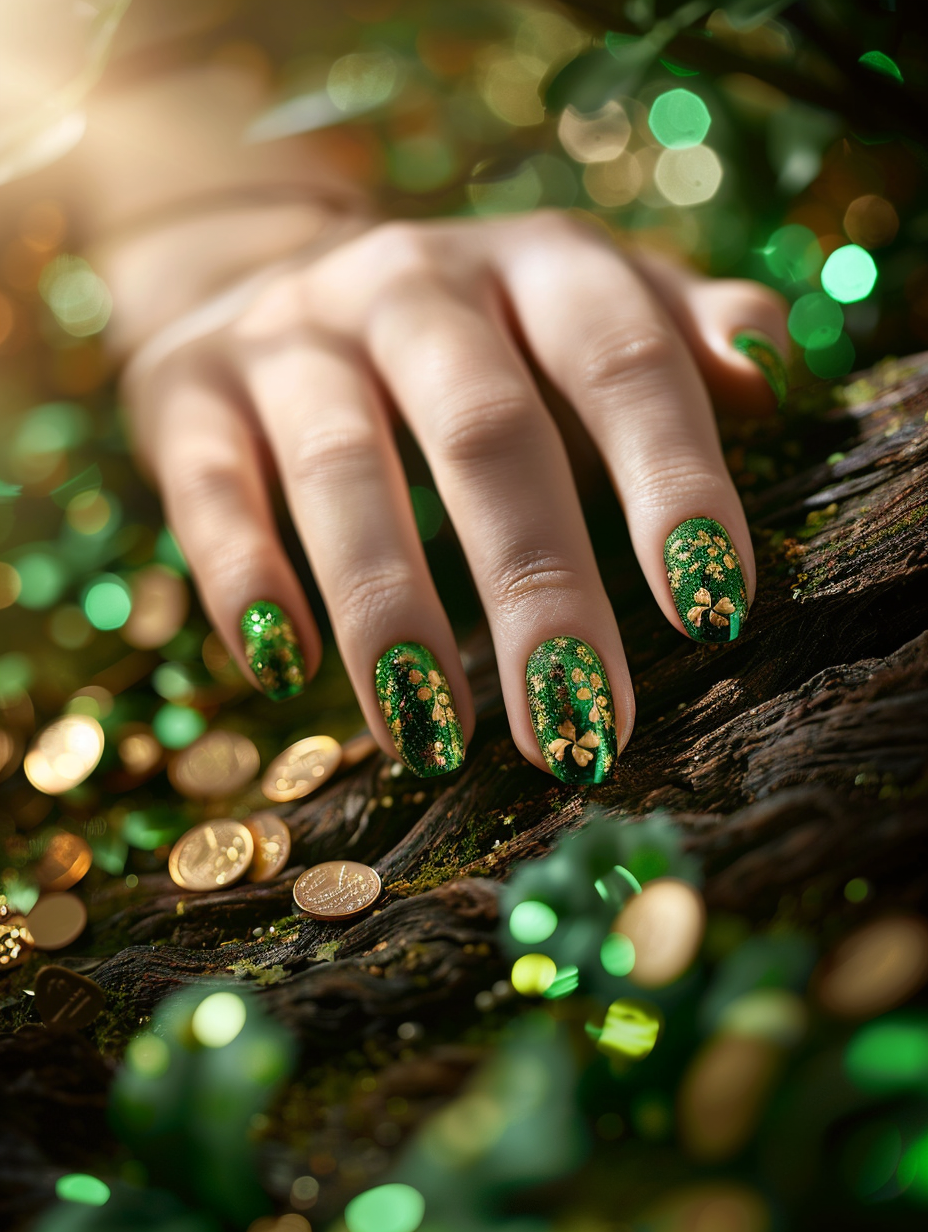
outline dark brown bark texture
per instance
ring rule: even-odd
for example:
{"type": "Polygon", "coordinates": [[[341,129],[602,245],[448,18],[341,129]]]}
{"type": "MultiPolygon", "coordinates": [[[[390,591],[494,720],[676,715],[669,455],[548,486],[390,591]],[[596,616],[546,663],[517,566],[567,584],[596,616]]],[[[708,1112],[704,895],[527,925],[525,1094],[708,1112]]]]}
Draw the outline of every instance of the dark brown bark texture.
{"type": "Polygon", "coordinates": [[[92,975],[108,995],[108,1012],[81,1036],[55,1040],[23,1019],[22,997],[3,1005],[0,1044],[7,1166],[19,1177],[13,1211],[22,1213],[58,1167],[88,1165],[106,1140],[102,1113],[111,1061],[101,1060],[95,1044],[112,1055],[164,995],[203,976],[224,975],[255,987],[268,1010],[296,1031],[312,1064],[333,1062],[378,1040],[396,1042],[399,1023],[426,1023],[444,1043],[428,1054],[431,1078],[406,1074],[409,1084],[436,1088],[468,1065],[450,1046],[477,1017],[473,997],[506,974],[495,945],[497,886],[519,862],[541,857],[593,807],[628,821],[660,809],[682,827],[688,849],[704,861],[708,904],[758,920],[834,907],[848,878],[865,875],[874,885],[876,909],[888,902],[924,907],[928,891],[928,415],[928,355],[886,362],[839,389],[810,390],[787,415],[765,423],[728,425],[729,461],[742,489],[758,553],[757,597],[741,637],[729,646],[697,646],[668,626],[645,591],[626,544],[605,561],[638,694],[638,723],[612,783],[580,794],[526,764],[509,737],[488,642],[478,634],[465,650],[481,720],[464,768],[449,780],[418,781],[379,754],[291,808],[294,860],[277,882],[198,896],[181,894],[165,873],[146,877],[131,896],[121,881],[91,903],[91,928],[65,962],[92,975]],[[384,879],[379,911],[352,925],[331,926],[293,915],[291,887],[303,868],[337,855],[372,863],[384,879]]]}

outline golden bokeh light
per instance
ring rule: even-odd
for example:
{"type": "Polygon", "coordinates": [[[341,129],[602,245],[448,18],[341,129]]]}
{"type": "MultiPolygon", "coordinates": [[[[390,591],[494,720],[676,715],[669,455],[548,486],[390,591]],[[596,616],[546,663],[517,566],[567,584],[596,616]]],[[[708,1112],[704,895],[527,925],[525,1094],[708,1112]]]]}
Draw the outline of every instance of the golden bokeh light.
{"type": "Polygon", "coordinates": [[[761,1038],[723,1033],[710,1039],[690,1063],[679,1088],[677,1106],[678,1133],[685,1151],[693,1158],[706,1163],[720,1162],[736,1155],[752,1135],[779,1073],[784,1050],[769,1041],[761,1038]]]}
{"type": "Polygon", "coordinates": [[[589,163],[584,170],[583,181],[587,193],[597,204],[609,208],[628,204],[640,194],[644,179],[641,160],[634,154],[626,153],[611,161],[589,163]]]}
{"type": "Polygon", "coordinates": [[[189,610],[189,592],[185,579],[173,570],[158,563],[141,568],[129,578],[132,604],[128,618],[120,630],[120,636],[130,645],[139,649],[153,649],[163,646],[175,636],[183,626],[189,610]]]}
{"type": "Polygon", "coordinates": [[[714,150],[704,144],[681,148],[670,148],[662,151],[656,163],[654,175],[656,187],[671,204],[679,206],[690,206],[706,202],[716,194],[722,182],[723,170],[721,162],[714,150]]]}
{"type": "Polygon", "coordinates": [[[559,140],[565,151],[578,162],[589,164],[603,163],[617,159],[626,149],[632,132],[631,122],[622,104],[614,99],[610,99],[596,112],[584,114],[569,106],[563,111],[558,127],[559,140]]]}
{"type": "Polygon", "coordinates": [[[545,66],[536,63],[534,67],[529,67],[523,58],[495,48],[492,53],[485,57],[481,66],[479,90],[486,105],[499,118],[516,127],[531,127],[542,123],[546,117],[539,92],[539,87],[545,66]]]}
{"type": "Polygon", "coordinates": [[[142,723],[126,724],[120,731],[117,748],[121,763],[126,771],[134,777],[144,777],[154,772],[160,765],[163,754],[162,746],[153,733],[149,725],[142,723]]]}
{"type": "Polygon", "coordinates": [[[873,194],[865,194],[852,201],[845,212],[844,219],[844,230],[851,241],[867,249],[874,249],[890,244],[895,238],[899,228],[899,218],[896,210],[891,202],[880,196],[873,194]]]}
{"type": "Polygon", "coordinates": [[[56,795],[68,791],[86,779],[98,764],[104,748],[104,734],[98,720],[86,714],[69,714],[51,723],[35,737],[24,759],[23,768],[30,783],[42,793],[56,795]]]}
{"type": "Polygon", "coordinates": [[[615,919],[611,931],[627,936],[634,948],[635,964],[628,978],[641,988],[663,987],[677,979],[690,967],[698,952],[705,930],[706,914],[704,902],[698,890],[688,882],[672,878],[661,878],[646,883],[641,893],[633,896],[615,919]]]}
{"type": "Polygon", "coordinates": [[[18,571],[10,564],[6,562],[0,562],[0,609],[8,607],[15,603],[22,589],[22,583],[18,571]]]}
{"type": "Polygon", "coordinates": [[[65,831],[59,831],[51,836],[42,855],[34,867],[33,873],[40,888],[46,891],[61,891],[69,889],[84,877],[91,867],[93,855],[90,845],[79,836],[65,831]]]}
{"type": "Polygon", "coordinates": [[[82,534],[91,535],[97,534],[105,528],[111,517],[111,507],[109,502],[101,492],[85,491],[74,496],[67,506],[65,516],[72,528],[82,534]]]}
{"type": "Polygon", "coordinates": [[[928,981],[928,921],[917,915],[894,915],[871,921],[843,940],[819,965],[813,977],[813,983],[819,1003],[829,1012],[842,1018],[863,1019],[881,1014],[903,1003],[928,981]]]}
{"type": "Polygon", "coordinates": [[[172,784],[179,793],[190,799],[221,799],[236,793],[254,779],[260,767],[260,756],[254,743],[247,737],[237,732],[216,730],[208,732],[173,756],[167,772],[172,784]]]}

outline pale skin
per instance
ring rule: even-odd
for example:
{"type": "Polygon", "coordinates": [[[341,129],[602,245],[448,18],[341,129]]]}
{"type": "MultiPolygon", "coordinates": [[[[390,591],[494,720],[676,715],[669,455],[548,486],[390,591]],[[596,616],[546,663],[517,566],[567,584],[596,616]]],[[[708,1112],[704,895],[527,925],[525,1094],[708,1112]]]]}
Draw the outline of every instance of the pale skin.
{"type": "Polygon", "coordinates": [[[248,678],[239,625],[244,609],[258,599],[276,602],[293,620],[311,678],[322,654],[318,628],[274,524],[270,493],[279,481],[331,619],[337,644],[367,723],[385,752],[397,757],[374,692],[373,667],[386,647],[414,641],[430,647],[448,678],[467,740],[474,730],[473,704],[451,626],[427,568],[394,438],[394,417],[400,415],[419,442],[467,557],[491,629],[512,735],[524,757],[546,771],[526,699],[525,664],[539,643],[563,634],[595,647],[612,684],[619,751],[633,732],[634,695],[618,629],[589,540],[564,440],[529,371],[530,358],[575,409],[603,459],[622,505],[638,560],[665,618],[682,632],[661,553],[668,533],[690,516],[712,517],[726,527],[741,558],[750,601],[756,574],[745,514],[723,461],[712,402],[759,415],[773,410],[774,398],[760,371],[730,344],[740,330],[758,331],[787,351],[784,305],[770,289],[747,281],[707,280],[655,257],[625,255],[598,230],[564,213],[546,212],[489,220],[381,221],[358,191],[334,208],[324,148],[294,141],[242,152],[238,134],[256,99],[247,80],[205,68],[96,103],[85,148],[70,159],[71,182],[81,184],[95,262],[114,293],[113,346],[127,358],[124,386],[136,456],[160,488],[167,518],[191,567],[205,610],[248,678]],[[184,202],[211,192],[235,194],[265,185],[297,187],[303,199],[184,213],[184,202]],[[171,138],[170,101],[185,91],[183,150],[171,138]],[[150,212],[169,205],[170,220],[149,223],[150,212]]]}

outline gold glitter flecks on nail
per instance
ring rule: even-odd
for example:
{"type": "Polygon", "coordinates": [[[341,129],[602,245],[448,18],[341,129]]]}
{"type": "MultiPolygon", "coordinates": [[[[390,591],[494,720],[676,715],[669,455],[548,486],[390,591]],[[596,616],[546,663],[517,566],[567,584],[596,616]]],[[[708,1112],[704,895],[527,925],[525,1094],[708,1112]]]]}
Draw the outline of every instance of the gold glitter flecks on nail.
{"type": "Polygon", "coordinates": [[[685,629],[690,636],[699,641],[726,642],[736,639],[747,614],[746,591],[738,554],[723,527],[712,519],[699,517],[687,520],[675,529],[665,542],[664,557],[672,596],[685,629]]]}
{"type": "Polygon", "coordinates": [[[301,692],[305,682],[304,660],[291,622],[279,606],[271,602],[261,601],[251,605],[243,615],[241,625],[246,659],[262,691],[273,700],[283,700],[301,692]]]}
{"type": "Polygon", "coordinates": [[[426,647],[415,643],[399,643],[381,656],[375,668],[375,686],[381,711],[400,757],[409,769],[421,777],[431,777],[457,770],[463,762],[465,750],[462,729],[456,713],[450,688],[435,658],[426,647]]]}
{"type": "Polygon", "coordinates": [[[778,348],[763,334],[752,331],[741,331],[732,338],[733,347],[753,362],[765,377],[775,396],[778,406],[782,406],[786,399],[789,387],[789,380],[785,361],[778,348]]]}
{"type": "Polygon", "coordinates": [[[563,781],[579,784],[596,784],[609,777],[618,754],[612,696],[602,664],[593,649],[578,639],[563,636],[547,640],[533,652],[527,664],[526,678],[529,707],[539,747],[551,771],[563,781]]]}

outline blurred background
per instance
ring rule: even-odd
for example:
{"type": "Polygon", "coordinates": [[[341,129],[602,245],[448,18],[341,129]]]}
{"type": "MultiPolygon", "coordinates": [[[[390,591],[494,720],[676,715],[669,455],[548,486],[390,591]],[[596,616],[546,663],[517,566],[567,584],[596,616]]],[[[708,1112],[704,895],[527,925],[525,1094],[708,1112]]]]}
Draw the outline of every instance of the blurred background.
{"type": "MultiPolygon", "coordinates": [[[[319,677],[284,718],[244,682],[198,607],[181,554],[127,452],[106,333],[113,297],[90,260],[82,204],[57,188],[56,166],[80,146],[92,93],[203,62],[235,67],[260,85],[260,100],[241,138],[251,148],[310,133],[338,169],[373,197],[384,214],[407,217],[480,216],[553,207],[579,211],[596,225],[714,275],[756,277],[790,301],[791,375],[800,391],[928,346],[928,35],[923,4],[892,0],[541,3],[375,0],[93,2],[8,0],[0,14],[0,873],[9,903],[27,912],[39,895],[35,869],[55,833],[78,833],[93,852],[86,883],[94,894],[164,869],[171,842],[210,810],[198,786],[164,774],[171,758],[216,725],[251,744],[264,763],[290,741],[323,730],[345,741],[362,723],[331,642],[319,677]],[[57,754],[33,755],[36,732],[69,717],[57,754]]],[[[230,1134],[304,1132],[297,1092],[270,1114],[293,1056],[253,1006],[220,1005],[218,1037],[175,1026],[196,1014],[196,1000],[182,1004],[142,1045],[134,1044],[121,1079],[123,1170],[100,1191],[86,1178],[65,1183],[48,1229],[102,1228],[107,1201],[122,1202],[124,1226],[253,1228],[255,1232],[299,1232],[331,1222],[352,1232],[432,1231],[751,1232],[794,1228],[923,1228],[928,1191],[928,1017],[918,1004],[891,1016],[928,978],[928,929],[908,916],[886,935],[862,934],[842,958],[826,957],[871,891],[863,875],[843,888],[848,918],[828,935],[753,936],[745,921],[681,916],[680,932],[703,947],[696,979],[687,945],[654,996],[625,983],[629,952],[603,941],[629,892],[601,893],[587,851],[573,848],[562,859],[592,895],[579,920],[610,908],[582,943],[491,984],[481,1007],[496,1054],[468,1093],[424,1134],[391,1181],[386,1151],[417,1128],[402,1099],[365,1133],[341,1186],[323,1200],[331,1153],[273,1190],[281,1215],[252,1220],[189,1177],[181,1197],[153,1199],[145,1185],[170,1173],[132,1119],[172,1065],[193,1066],[206,1092],[229,1080],[210,1048],[243,1047],[253,1031],[276,1063],[245,1078],[230,1134]],[[827,974],[857,961],[884,971],[870,994],[827,974]],[[347,1193],[375,1183],[373,1199],[337,1221],[347,1193]],[[685,1079],[689,1102],[675,1112],[676,1091],[685,1079]]],[[[462,636],[480,617],[453,535],[422,459],[409,455],[411,497],[432,570],[462,636]]],[[[561,920],[541,882],[514,886],[501,936],[510,964],[533,957],[561,920]]],[[[673,837],[659,833],[644,861],[624,850],[609,857],[640,886],[670,876],[699,888],[673,837]]],[[[361,1125],[372,1072],[364,1058],[346,1063],[339,1098],[361,1125]]],[[[176,1153],[230,1152],[230,1137],[207,1149],[180,1096],[172,1108],[176,1153]]],[[[20,1025],[13,971],[0,995],[8,1027],[20,1025]]],[[[413,1022],[397,1047],[411,1048],[422,1028],[413,1022]]],[[[756,453],[747,469],[764,477],[765,457],[756,453]]],[[[316,614],[323,611],[304,568],[316,614]]]]}

